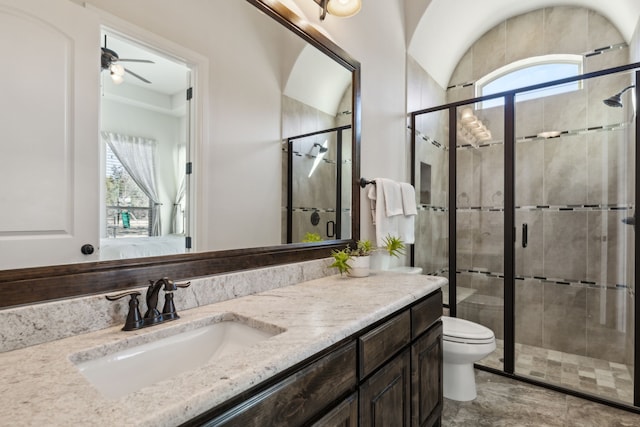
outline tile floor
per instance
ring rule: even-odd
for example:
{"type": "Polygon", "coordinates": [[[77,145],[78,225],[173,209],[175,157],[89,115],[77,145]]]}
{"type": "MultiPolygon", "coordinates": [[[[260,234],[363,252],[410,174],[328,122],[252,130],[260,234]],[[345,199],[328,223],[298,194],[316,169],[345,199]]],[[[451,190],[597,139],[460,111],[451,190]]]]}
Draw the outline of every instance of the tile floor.
{"type": "Polygon", "coordinates": [[[640,426],[640,415],[542,388],[483,371],[476,370],[476,376],[478,396],[473,402],[457,402],[445,398],[442,419],[442,427],[495,427],[547,427],[615,427],[640,426]]]}
{"type": "MultiPolygon", "coordinates": [[[[580,356],[526,345],[516,344],[516,373],[568,388],[627,403],[633,403],[633,367],[603,360],[580,356]]],[[[502,370],[503,340],[496,340],[496,351],[480,362],[481,365],[502,370]]]]}

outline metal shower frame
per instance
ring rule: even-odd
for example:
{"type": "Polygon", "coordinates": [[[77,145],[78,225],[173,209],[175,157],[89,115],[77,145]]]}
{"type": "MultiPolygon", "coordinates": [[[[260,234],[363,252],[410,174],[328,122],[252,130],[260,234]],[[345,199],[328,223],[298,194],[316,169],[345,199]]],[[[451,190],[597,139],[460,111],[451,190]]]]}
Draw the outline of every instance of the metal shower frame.
{"type": "MultiPolygon", "coordinates": [[[[485,96],[468,99],[409,113],[410,117],[411,145],[411,184],[416,185],[416,144],[417,140],[416,117],[424,114],[447,110],[449,114],[449,147],[457,147],[457,107],[497,98],[504,98],[504,249],[504,362],[502,370],[475,365],[477,368],[589,400],[638,413],[640,413],[640,298],[634,297],[634,402],[632,406],[560,386],[536,380],[515,373],[515,247],[513,243],[516,237],[515,222],[515,96],[520,93],[546,88],[552,86],[635,70],[635,98],[640,101],[640,62],[588,73],[485,96]]],[[[457,313],[456,300],[456,226],[457,222],[456,203],[457,170],[455,150],[450,150],[448,162],[449,170],[448,204],[449,238],[448,250],[449,300],[448,305],[451,316],[455,317],[457,313]]],[[[635,118],[635,178],[634,209],[640,200],[640,174],[637,169],[640,164],[640,148],[639,144],[640,124],[636,113],[635,118]]],[[[634,294],[640,289],[640,234],[634,231],[634,294]]],[[[410,259],[411,265],[415,265],[415,245],[411,245],[410,259]]]]}

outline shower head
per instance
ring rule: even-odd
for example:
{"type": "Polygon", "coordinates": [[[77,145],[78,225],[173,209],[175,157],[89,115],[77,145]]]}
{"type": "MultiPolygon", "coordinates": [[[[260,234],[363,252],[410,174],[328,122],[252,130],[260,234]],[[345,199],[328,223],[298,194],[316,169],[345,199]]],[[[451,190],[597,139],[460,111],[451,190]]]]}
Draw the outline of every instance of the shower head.
{"type": "Polygon", "coordinates": [[[604,104],[610,107],[613,107],[622,108],[623,106],[621,99],[621,95],[620,94],[616,94],[604,100],[603,99],[604,104]]]}
{"type": "Polygon", "coordinates": [[[309,157],[315,157],[313,164],[309,173],[308,178],[310,178],[326,154],[328,150],[328,142],[329,141],[325,140],[324,144],[317,143],[317,142],[312,145],[311,151],[313,152],[314,148],[318,147],[318,153],[314,156],[309,155],[309,157]]]}
{"type": "Polygon", "coordinates": [[[319,149],[318,153],[326,153],[328,151],[328,147],[322,145],[318,143],[314,143],[313,146],[314,147],[319,147],[319,149]]]}
{"type": "Polygon", "coordinates": [[[621,98],[622,94],[628,90],[635,87],[635,85],[630,85],[618,93],[604,100],[603,99],[604,104],[610,107],[613,107],[622,108],[623,106],[621,98]]]}

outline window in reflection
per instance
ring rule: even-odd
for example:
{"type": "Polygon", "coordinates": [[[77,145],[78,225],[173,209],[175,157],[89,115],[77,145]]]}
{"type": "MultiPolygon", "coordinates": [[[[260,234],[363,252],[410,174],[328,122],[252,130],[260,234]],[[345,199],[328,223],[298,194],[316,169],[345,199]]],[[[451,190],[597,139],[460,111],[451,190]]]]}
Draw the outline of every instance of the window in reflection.
{"type": "Polygon", "coordinates": [[[106,200],[107,238],[117,238],[139,236],[149,236],[151,232],[149,219],[151,215],[150,200],[135,182],[108,145],[106,145],[106,200]]]}

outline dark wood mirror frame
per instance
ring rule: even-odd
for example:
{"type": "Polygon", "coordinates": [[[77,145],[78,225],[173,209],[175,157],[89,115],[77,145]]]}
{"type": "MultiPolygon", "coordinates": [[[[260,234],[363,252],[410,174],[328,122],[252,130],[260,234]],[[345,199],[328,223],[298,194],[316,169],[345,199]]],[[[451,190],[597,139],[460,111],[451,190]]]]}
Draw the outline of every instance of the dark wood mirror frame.
{"type": "Polygon", "coordinates": [[[0,271],[0,308],[19,305],[39,303],[53,300],[121,290],[136,287],[146,286],[148,280],[167,276],[177,280],[280,264],[290,263],[328,257],[332,249],[341,248],[356,241],[360,234],[360,190],[359,186],[361,117],[360,94],[360,64],[332,41],[280,3],[270,0],[246,0],[251,4],[289,29],[352,72],[352,119],[353,123],[352,142],[352,239],[327,241],[307,244],[297,244],[144,258],[17,269],[0,271]]]}

